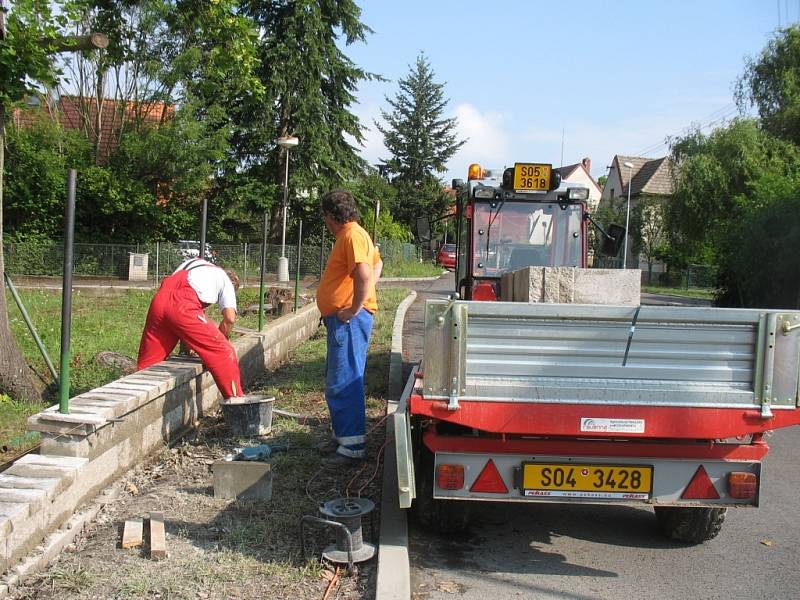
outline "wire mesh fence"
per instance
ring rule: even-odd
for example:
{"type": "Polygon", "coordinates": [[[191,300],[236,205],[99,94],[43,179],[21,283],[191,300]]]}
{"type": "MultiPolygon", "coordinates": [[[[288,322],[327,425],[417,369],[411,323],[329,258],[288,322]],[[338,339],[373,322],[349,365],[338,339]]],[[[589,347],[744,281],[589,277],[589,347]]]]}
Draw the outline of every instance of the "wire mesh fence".
{"type": "MultiPolygon", "coordinates": [[[[170,274],[186,259],[199,256],[199,242],[155,242],[124,244],[91,244],[79,243],[74,246],[74,276],[130,280],[133,266],[132,255],[141,256],[146,255],[146,281],[157,281],[170,274]]],[[[6,273],[13,276],[52,277],[62,276],[64,251],[63,244],[56,242],[6,242],[3,246],[6,273]]],[[[205,258],[222,267],[235,270],[243,282],[255,282],[260,278],[261,258],[261,245],[256,242],[226,245],[206,245],[205,258]]],[[[330,242],[323,245],[303,245],[300,250],[300,277],[320,277],[332,246],[330,242]]],[[[415,245],[388,240],[378,243],[384,262],[416,262],[420,260],[420,250],[415,245]]],[[[265,274],[276,274],[281,245],[266,245],[265,274]]],[[[294,279],[298,266],[296,245],[287,245],[284,251],[289,263],[290,278],[294,279]]],[[[140,257],[136,264],[143,264],[140,257]]]]}
{"type": "MultiPolygon", "coordinates": [[[[703,265],[691,264],[686,269],[652,270],[648,269],[647,263],[641,263],[639,267],[642,271],[642,284],[658,287],[693,289],[714,289],[716,276],[716,268],[710,265],[703,265]]],[[[622,258],[595,257],[592,268],[622,269],[622,258]]]]}

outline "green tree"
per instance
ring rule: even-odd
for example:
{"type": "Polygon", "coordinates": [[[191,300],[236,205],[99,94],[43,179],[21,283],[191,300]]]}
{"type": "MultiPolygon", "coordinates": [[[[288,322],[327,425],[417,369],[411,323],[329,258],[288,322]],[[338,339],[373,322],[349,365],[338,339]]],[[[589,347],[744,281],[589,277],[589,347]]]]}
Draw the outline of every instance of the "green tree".
{"type": "Polygon", "coordinates": [[[655,261],[665,258],[668,254],[668,240],[666,224],[664,217],[664,205],[669,200],[661,197],[645,197],[638,198],[631,215],[631,243],[633,255],[643,256],[648,266],[648,283],[652,283],[652,269],[655,261]]]}
{"type": "MultiPolygon", "coordinates": [[[[384,138],[384,144],[392,157],[384,160],[384,170],[392,176],[397,192],[397,201],[393,212],[397,220],[413,230],[418,216],[425,215],[432,219],[443,216],[453,199],[444,192],[437,176],[446,169],[446,163],[466,141],[458,139],[455,131],[457,124],[456,118],[442,118],[448,101],[444,93],[444,84],[435,82],[435,74],[424,54],[420,54],[406,77],[399,80],[399,90],[395,97],[386,99],[392,111],[380,111],[386,125],[374,123],[384,138]]],[[[445,226],[440,222],[436,226],[441,229],[445,226]]]]}
{"type": "Polygon", "coordinates": [[[419,186],[446,169],[446,163],[465,142],[458,140],[455,131],[457,119],[441,117],[449,101],[444,94],[444,84],[434,82],[435,73],[424,54],[420,54],[406,77],[399,80],[399,91],[393,99],[386,96],[386,100],[392,108],[391,112],[381,110],[381,115],[387,125],[375,124],[384,137],[384,143],[392,157],[384,161],[389,171],[402,181],[419,186]]]}
{"type": "Polygon", "coordinates": [[[740,109],[744,110],[751,104],[757,108],[763,129],[776,136],[800,145],[800,26],[794,25],[777,32],[758,57],[747,59],[744,73],[736,82],[736,98],[740,109]]]}
{"type": "Polygon", "coordinates": [[[76,2],[48,2],[33,0],[17,0],[11,13],[7,14],[5,4],[0,0],[0,108],[0,393],[8,392],[16,398],[34,401],[41,399],[41,387],[27,366],[9,329],[5,294],[4,265],[2,249],[3,237],[3,176],[5,164],[5,133],[6,109],[34,91],[36,85],[52,84],[57,78],[58,72],[52,57],[64,40],[65,31],[76,11],[76,2]]]}
{"type": "MultiPolygon", "coordinates": [[[[371,31],[360,19],[362,12],[353,0],[241,0],[241,11],[254,21],[261,33],[258,44],[259,65],[257,73],[266,91],[262,98],[246,98],[237,110],[234,143],[237,168],[242,164],[252,179],[270,182],[276,195],[282,190],[287,154],[274,142],[279,136],[296,135],[301,143],[290,152],[290,205],[295,215],[307,217],[316,213],[316,191],[329,189],[350,180],[367,166],[353,146],[363,142],[363,127],[351,109],[359,82],[379,77],[358,67],[345,54],[344,49],[353,43],[364,42],[371,31]]],[[[275,202],[279,197],[266,199],[272,204],[271,227],[273,240],[280,237],[280,202],[275,202]]],[[[322,225],[320,219],[306,219],[305,235],[320,234],[322,225]]]]}
{"type": "Polygon", "coordinates": [[[376,242],[382,240],[410,241],[413,237],[409,229],[394,220],[393,216],[396,206],[397,190],[373,169],[369,168],[364,174],[348,184],[358,204],[364,227],[371,233],[375,231],[376,242]],[[376,202],[380,202],[380,209],[377,227],[375,225],[375,210],[376,202]]]}
{"type": "Polygon", "coordinates": [[[736,119],[726,127],[717,129],[707,135],[695,130],[673,142],[672,157],[676,166],[674,170],[674,195],[668,206],[667,216],[670,228],[677,232],[693,254],[714,253],[720,238],[730,223],[739,219],[743,209],[756,200],[753,194],[753,182],[765,175],[783,176],[795,172],[800,164],[800,150],[793,144],[776,138],[761,129],[757,121],[750,119],[736,119]]]}

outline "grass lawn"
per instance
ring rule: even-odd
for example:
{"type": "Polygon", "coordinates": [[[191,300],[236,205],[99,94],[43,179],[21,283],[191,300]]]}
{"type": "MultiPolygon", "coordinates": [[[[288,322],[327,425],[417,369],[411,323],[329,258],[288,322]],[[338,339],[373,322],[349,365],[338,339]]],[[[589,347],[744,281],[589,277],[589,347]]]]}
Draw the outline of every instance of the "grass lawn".
{"type": "Polygon", "coordinates": [[[642,292],[655,294],[659,294],[711,300],[713,300],[714,294],[714,290],[693,288],[689,289],[683,288],[673,288],[653,286],[648,286],[642,285],[642,292]]]}
{"type": "Polygon", "coordinates": [[[385,261],[382,273],[382,277],[436,277],[442,274],[443,269],[432,261],[414,262],[395,262],[385,261]]]}
{"type": "MultiPolygon", "coordinates": [[[[121,495],[107,507],[89,531],[77,539],[72,551],[62,553],[56,564],[22,586],[15,597],[47,600],[68,597],[93,598],[174,598],[218,600],[257,598],[308,600],[322,598],[333,575],[332,566],[319,560],[321,549],[332,541],[329,531],[311,530],[306,540],[311,550],[308,558],[303,558],[297,529],[302,515],[315,515],[321,502],[344,496],[366,497],[380,505],[382,454],[386,438],[384,421],[392,327],[397,305],[407,294],[407,290],[391,288],[379,291],[380,308],[376,316],[367,366],[367,460],[359,465],[326,465],[314,445],[330,436],[328,414],[323,395],[326,346],[324,328],[291,353],[283,365],[254,384],[250,390],[274,394],[276,408],[317,418],[305,422],[275,417],[271,434],[262,438],[237,438],[230,435],[219,413],[204,417],[198,430],[125,475],[120,483],[121,495]],[[271,457],[272,499],[265,502],[234,502],[214,498],[210,466],[235,448],[264,442],[288,445],[287,451],[271,457]],[[167,560],[151,561],[144,549],[123,550],[119,548],[120,524],[127,519],[146,516],[152,510],[164,512],[169,556],[167,560]]],[[[374,596],[375,560],[358,564],[354,577],[341,577],[330,598],[370,598],[374,596]]],[[[375,543],[377,530],[369,518],[363,524],[365,541],[375,543]]],[[[372,513],[377,526],[377,510],[372,513]]]]}

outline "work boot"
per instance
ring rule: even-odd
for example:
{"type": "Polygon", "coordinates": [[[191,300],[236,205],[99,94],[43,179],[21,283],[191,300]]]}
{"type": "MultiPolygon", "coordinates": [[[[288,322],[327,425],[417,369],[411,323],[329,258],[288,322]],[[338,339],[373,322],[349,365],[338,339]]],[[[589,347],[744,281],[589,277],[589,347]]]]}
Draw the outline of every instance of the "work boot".
{"type": "Polygon", "coordinates": [[[335,453],[339,445],[335,438],[331,438],[315,445],[315,449],[322,454],[330,454],[335,453]]]}
{"type": "Polygon", "coordinates": [[[357,458],[345,456],[336,452],[323,459],[323,464],[327,466],[339,466],[343,467],[360,465],[364,463],[365,458],[357,458]]]}

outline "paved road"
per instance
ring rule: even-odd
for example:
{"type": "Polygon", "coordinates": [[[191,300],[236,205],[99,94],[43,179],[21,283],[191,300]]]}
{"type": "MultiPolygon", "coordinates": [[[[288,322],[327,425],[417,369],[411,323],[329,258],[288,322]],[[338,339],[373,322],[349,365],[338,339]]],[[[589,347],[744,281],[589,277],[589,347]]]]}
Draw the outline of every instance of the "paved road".
{"type": "MultiPolygon", "coordinates": [[[[796,568],[800,547],[800,428],[779,431],[769,439],[772,451],[766,460],[761,508],[730,511],[719,537],[701,546],[685,546],[667,541],[659,535],[652,511],[648,508],[553,505],[480,504],[471,530],[465,536],[443,538],[421,528],[411,518],[409,524],[412,589],[415,600],[551,598],[579,600],[633,598],[684,599],[792,598],[800,596],[800,569],[796,568]]],[[[452,289],[452,280],[446,278],[420,288],[419,300],[407,315],[404,332],[406,360],[416,360],[420,351],[421,302],[432,295],[444,295],[452,289]]]]}

